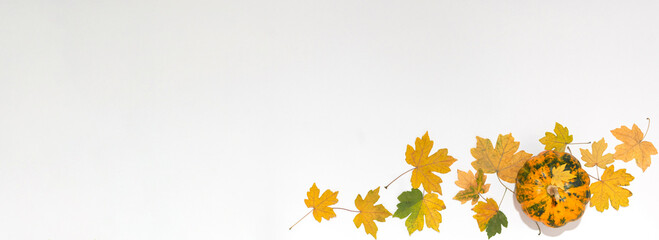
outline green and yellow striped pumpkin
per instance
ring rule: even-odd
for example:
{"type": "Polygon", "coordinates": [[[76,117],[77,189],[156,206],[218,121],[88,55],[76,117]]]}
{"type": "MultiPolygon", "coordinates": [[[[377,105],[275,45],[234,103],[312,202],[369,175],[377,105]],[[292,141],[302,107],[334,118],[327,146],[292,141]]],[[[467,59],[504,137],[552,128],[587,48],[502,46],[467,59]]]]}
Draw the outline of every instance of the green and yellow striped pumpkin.
{"type": "Polygon", "coordinates": [[[541,222],[550,227],[559,227],[564,225],[581,217],[590,198],[590,193],[589,186],[590,182],[589,175],[582,169],[578,160],[568,153],[551,151],[544,151],[528,160],[519,171],[516,180],[516,197],[523,210],[531,219],[541,222]],[[565,164],[564,170],[576,176],[561,184],[552,184],[552,169],[556,168],[565,164]]]}

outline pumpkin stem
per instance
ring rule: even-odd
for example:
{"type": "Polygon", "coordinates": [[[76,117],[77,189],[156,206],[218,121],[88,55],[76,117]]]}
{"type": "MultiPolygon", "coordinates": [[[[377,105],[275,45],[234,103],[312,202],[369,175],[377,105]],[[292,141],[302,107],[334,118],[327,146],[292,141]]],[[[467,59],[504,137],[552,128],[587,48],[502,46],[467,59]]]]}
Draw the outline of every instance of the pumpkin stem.
{"type": "Polygon", "coordinates": [[[557,203],[559,201],[560,197],[558,189],[558,187],[554,185],[549,185],[547,188],[547,193],[552,196],[553,196],[557,203]]]}

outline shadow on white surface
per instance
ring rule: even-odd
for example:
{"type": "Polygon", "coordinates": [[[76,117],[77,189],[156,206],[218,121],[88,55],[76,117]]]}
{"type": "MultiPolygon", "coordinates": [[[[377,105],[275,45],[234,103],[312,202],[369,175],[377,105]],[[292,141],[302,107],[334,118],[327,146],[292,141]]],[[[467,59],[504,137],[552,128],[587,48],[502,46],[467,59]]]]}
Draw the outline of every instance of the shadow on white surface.
{"type": "MultiPolygon", "coordinates": [[[[558,228],[549,227],[541,223],[538,223],[541,229],[541,234],[544,235],[553,237],[561,235],[563,232],[575,229],[581,222],[581,217],[578,220],[570,222],[563,226],[558,228]]],[[[521,218],[526,225],[531,229],[537,230],[537,226],[534,220],[533,220],[524,213],[519,202],[518,202],[513,194],[513,203],[521,218]]]]}

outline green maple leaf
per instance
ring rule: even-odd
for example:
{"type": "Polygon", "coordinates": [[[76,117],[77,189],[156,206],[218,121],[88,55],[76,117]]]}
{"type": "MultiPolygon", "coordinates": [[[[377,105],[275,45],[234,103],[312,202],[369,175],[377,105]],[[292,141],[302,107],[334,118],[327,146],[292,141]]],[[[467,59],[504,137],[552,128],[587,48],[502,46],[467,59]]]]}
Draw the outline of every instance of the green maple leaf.
{"type": "Polygon", "coordinates": [[[488,239],[497,234],[498,233],[500,234],[502,230],[501,226],[506,227],[507,229],[507,224],[508,224],[506,216],[501,211],[497,211],[496,215],[491,218],[487,224],[486,230],[488,238],[488,239]]]}
{"type": "Polygon", "coordinates": [[[400,202],[397,206],[398,208],[392,216],[403,219],[407,218],[405,224],[410,235],[415,231],[421,231],[424,227],[424,218],[426,226],[439,232],[438,227],[442,220],[441,214],[438,212],[440,211],[446,208],[446,207],[443,201],[439,199],[437,193],[428,193],[424,196],[421,191],[417,189],[413,189],[410,191],[406,191],[400,194],[398,198],[400,202]]]}

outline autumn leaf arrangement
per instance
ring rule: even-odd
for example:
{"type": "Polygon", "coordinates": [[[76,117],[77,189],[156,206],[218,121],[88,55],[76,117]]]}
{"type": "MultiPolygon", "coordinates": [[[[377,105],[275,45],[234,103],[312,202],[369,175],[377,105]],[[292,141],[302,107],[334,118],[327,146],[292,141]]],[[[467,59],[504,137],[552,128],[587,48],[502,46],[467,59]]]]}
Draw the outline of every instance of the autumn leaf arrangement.
{"type": "MultiPolygon", "coordinates": [[[[507,216],[499,209],[507,192],[512,193],[529,217],[550,227],[560,227],[581,217],[588,203],[598,211],[603,212],[611,207],[617,210],[628,205],[632,192],[625,188],[635,178],[623,168],[616,169],[613,164],[617,160],[628,162],[633,160],[644,171],[649,167],[652,155],[656,155],[657,151],[653,144],[645,139],[649,126],[644,133],[635,123],[631,128],[624,126],[609,131],[620,143],[611,151],[607,152],[608,145],[602,137],[599,141],[575,143],[567,128],[556,122],[554,132],[547,132],[539,141],[546,151],[535,155],[518,149],[520,144],[511,134],[500,134],[494,144],[488,138],[476,137],[476,146],[470,150],[472,156],[471,169],[464,171],[458,169],[456,185],[462,189],[452,199],[471,206],[476,222],[474,228],[486,233],[489,238],[501,233],[503,228],[508,226],[507,216]],[[487,183],[488,175],[499,183],[504,190],[499,202],[486,196],[492,184],[487,183]],[[590,149],[580,149],[581,160],[574,157],[569,147],[573,145],[590,145],[590,149]],[[581,163],[592,172],[594,167],[595,176],[581,168],[581,163]]],[[[385,189],[395,181],[411,172],[411,190],[400,193],[396,210],[393,214],[382,205],[378,204],[380,187],[368,191],[364,197],[360,194],[355,198],[355,210],[332,206],[338,202],[338,191],[325,190],[322,194],[314,182],[303,201],[311,210],[293,225],[290,229],[310,214],[320,223],[323,218],[328,220],[336,216],[334,209],[356,213],[353,222],[358,229],[363,225],[366,233],[377,239],[378,228],[374,221],[384,222],[389,217],[404,219],[405,227],[410,235],[427,227],[439,232],[439,226],[442,221],[441,211],[447,208],[442,197],[441,184],[443,180],[438,174],[446,174],[451,171],[450,166],[458,160],[449,155],[445,147],[432,152],[434,143],[426,132],[422,137],[416,139],[414,146],[408,145],[405,154],[405,160],[412,168],[404,172],[387,185],[385,189]]]]}

